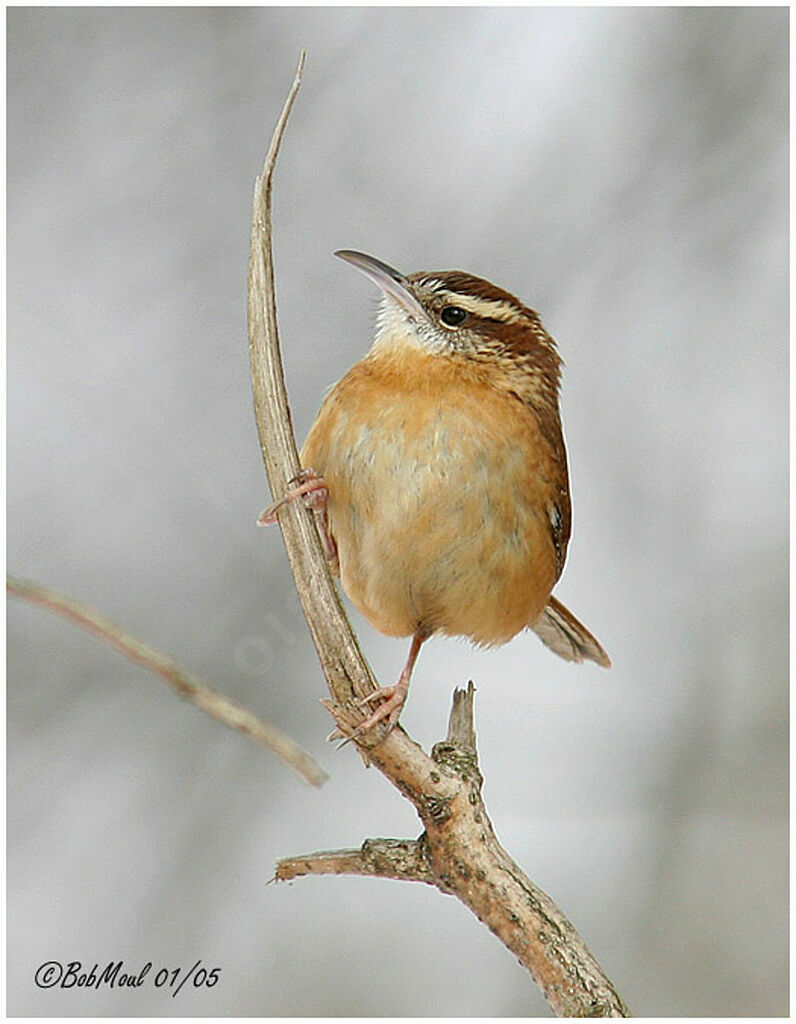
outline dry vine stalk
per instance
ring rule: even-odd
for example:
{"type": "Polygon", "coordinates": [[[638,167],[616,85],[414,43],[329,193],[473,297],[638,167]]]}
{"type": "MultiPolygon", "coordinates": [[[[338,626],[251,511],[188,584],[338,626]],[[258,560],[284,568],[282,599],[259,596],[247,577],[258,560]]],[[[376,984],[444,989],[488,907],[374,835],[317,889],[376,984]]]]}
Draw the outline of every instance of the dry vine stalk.
{"type": "MultiPolygon", "coordinates": [[[[425,882],[456,896],[487,925],[531,973],[557,1016],[629,1017],[629,1013],[620,996],[563,913],[528,878],[499,845],[482,800],[472,715],[474,687],[456,692],[447,740],[435,746],[430,758],[399,726],[385,737],[381,727],[355,741],[368,758],[415,807],[425,829],[419,840],[368,840],[359,849],[315,853],[279,861],[278,880],[309,874],[349,873],[425,882]]],[[[302,52],[295,78],[274,133],[262,174],[255,183],[249,278],[249,335],[255,410],[262,452],[273,497],[279,499],[300,469],[284,383],[276,317],[271,230],[271,192],[274,167],[287,120],[300,84],[305,56],[302,52]]],[[[377,687],[341,605],[309,510],[294,501],[281,513],[279,521],[299,596],[333,699],[324,702],[342,732],[348,734],[366,717],[354,702],[377,687]]]]}

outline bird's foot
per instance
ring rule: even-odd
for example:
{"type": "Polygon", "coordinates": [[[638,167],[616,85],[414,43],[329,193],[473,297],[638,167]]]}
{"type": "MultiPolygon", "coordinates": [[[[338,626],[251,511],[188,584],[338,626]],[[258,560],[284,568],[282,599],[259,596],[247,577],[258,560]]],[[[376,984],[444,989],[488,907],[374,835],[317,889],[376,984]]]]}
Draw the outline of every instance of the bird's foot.
{"type": "Polygon", "coordinates": [[[324,479],[312,469],[304,469],[289,482],[289,488],[281,498],[270,505],[259,515],[257,522],[258,526],[272,525],[277,522],[277,514],[280,509],[294,500],[301,498],[306,508],[313,512],[317,523],[320,539],[326,556],[330,563],[333,572],[339,573],[338,553],[336,543],[329,531],[328,520],[328,505],[329,491],[324,479]]]}
{"type": "MultiPolygon", "coordinates": [[[[384,701],[381,705],[349,734],[339,746],[338,749],[361,736],[380,723],[386,723],[387,729],[383,739],[394,729],[398,722],[402,708],[407,699],[412,671],[422,645],[429,634],[419,629],[413,636],[406,662],[396,685],[378,688],[357,702],[356,706],[361,708],[375,701],[384,701]]],[[[338,719],[338,727],[329,738],[331,740],[343,735],[338,719]]]]}
{"type": "Polygon", "coordinates": [[[323,478],[315,473],[312,469],[301,470],[296,477],[289,481],[289,487],[281,498],[269,505],[258,517],[257,524],[261,526],[277,523],[277,513],[284,506],[299,498],[303,498],[305,506],[313,510],[320,508],[325,508],[328,502],[328,489],[323,478]]]}
{"type": "MultiPolygon", "coordinates": [[[[388,727],[386,735],[393,730],[398,723],[402,709],[406,701],[408,690],[408,679],[405,685],[402,678],[394,686],[380,687],[356,703],[356,707],[362,707],[379,700],[384,702],[349,734],[343,740],[339,745],[339,749],[366,733],[380,723],[384,722],[388,727]]],[[[330,740],[342,738],[342,733],[338,728],[328,737],[330,740]]]]}
{"type": "Polygon", "coordinates": [[[392,726],[396,724],[406,699],[408,691],[408,685],[403,685],[401,680],[394,686],[380,687],[356,703],[358,707],[363,707],[373,702],[384,701],[359,728],[365,731],[384,719],[389,719],[392,726]]]}

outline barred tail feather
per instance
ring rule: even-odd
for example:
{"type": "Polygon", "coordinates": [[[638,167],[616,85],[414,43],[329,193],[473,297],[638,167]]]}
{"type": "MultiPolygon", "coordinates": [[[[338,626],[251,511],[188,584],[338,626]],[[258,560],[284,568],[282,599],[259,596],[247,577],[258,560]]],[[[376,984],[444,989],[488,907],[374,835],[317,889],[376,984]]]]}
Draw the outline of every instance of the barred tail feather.
{"type": "Polygon", "coordinates": [[[611,664],[610,658],[597,640],[575,617],[570,611],[555,598],[551,597],[541,617],[531,627],[545,645],[565,660],[576,662],[591,660],[604,667],[609,668],[611,664]]]}

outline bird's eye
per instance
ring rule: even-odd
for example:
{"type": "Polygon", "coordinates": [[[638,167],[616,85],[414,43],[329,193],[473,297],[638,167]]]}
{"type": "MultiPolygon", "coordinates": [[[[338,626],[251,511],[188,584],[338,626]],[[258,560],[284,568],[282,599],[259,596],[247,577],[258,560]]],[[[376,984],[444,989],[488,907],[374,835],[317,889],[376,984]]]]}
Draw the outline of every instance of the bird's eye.
{"type": "Polygon", "coordinates": [[[467,311],[458,306],[450,305],[443,308],[440,313],[440,318],[443,324],[449,327],[457,327],[461,325],[467,317],[467,311]]]}

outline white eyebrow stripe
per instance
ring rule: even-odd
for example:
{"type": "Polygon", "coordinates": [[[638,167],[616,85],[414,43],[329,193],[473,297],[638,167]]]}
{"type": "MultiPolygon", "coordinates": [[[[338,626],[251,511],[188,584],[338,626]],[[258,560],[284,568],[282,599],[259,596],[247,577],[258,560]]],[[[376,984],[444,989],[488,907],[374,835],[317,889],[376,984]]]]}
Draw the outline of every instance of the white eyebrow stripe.
{"type": "Polygon", "coordinates": [[[445,291],[445,299],[477,316],[497,320],[507,323],[519,323],[525,318],[508,303],[500,300],[489,300],[478,297],[445,291]]]}

